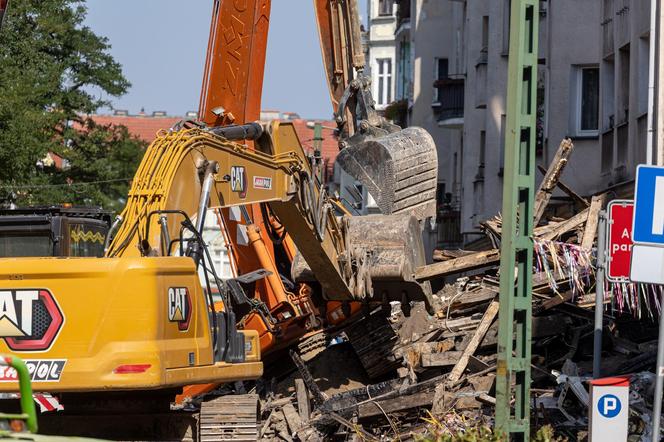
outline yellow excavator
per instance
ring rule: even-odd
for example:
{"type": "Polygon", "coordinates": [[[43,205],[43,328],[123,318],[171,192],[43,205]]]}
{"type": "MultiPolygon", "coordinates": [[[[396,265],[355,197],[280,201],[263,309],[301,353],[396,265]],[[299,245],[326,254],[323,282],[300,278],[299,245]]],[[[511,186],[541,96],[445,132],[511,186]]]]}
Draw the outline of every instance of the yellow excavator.
{"type": "MultiPolygon", "coordinates": [[[[386,214],[358,217],[341,214],[312,169],[312,165],[291,123],[253,121],[257,92],[246,85],[253,81],[262,85],[262,76],[250,62],[258,57],[261,70],[264,54],[265,16],[269,17],[269,1],[216,1],[204,86],[211,90],[202,106],[202,121],[184,122],[160,134],[147,150],[133,180],[126,207],[111,230],[104,258],[0,258],[0,352],[19,354],[30,368],[34,390],[56,394],[65,409],[45,431],[112,438],[151,439],[202,439],[256,438],[256,396],[211,395],[202,402],[196,415],[169,411],[173,399],[186,385],[253,380],[263,375],[259,337],[255,330],[238,329],[238,320],[249,311],[266,316],[271,314],[246,286],[276,276],[261,268],[225,282],[219,278],[202,236],[207,210],[238,208],[235,220],[254,225],[252,206],[263,204],[293,240],[301,257],[294,279],[312,281],[323,300],[377,302],[418,300],[431,304],[431,287],[413,280],[413,269],[425,263],[421,234],[421,221],[433,215],[437,163],[435,146],[429,134],[421,128],[400,129],[381,118],[373,108],[369,79],[361,73],[357,1],[316,0],[319,28],[325,60],[351,60],[349,65],[326,63],[342,141],[340,157],[345,169],[365,185],[386,214]],[[225,73],[238,82],[220,81],[215,69],[224,70],[236,62],[239,54],[246,66],[225,73]],[[239,106],[235,108],[217,105],[230,97],[239,106]]],[[[9,372],[0,373],[0,392],[15,391],[18,384],[9,372]]]]}

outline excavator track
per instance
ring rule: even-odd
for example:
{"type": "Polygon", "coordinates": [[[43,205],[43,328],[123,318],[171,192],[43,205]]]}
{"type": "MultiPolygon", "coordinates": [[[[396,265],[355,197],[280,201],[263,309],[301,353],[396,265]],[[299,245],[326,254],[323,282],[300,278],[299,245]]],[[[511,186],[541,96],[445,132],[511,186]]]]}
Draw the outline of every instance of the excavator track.
{"type": "Polygon", "coordinates": [[[198,428],[199,434],[198,441],[203,442],[230,441],[240,441],[253,442],[258,440],[259,398],[257,394],[246,394],[242,395],[226,395],[201,403],[198,428]]]}

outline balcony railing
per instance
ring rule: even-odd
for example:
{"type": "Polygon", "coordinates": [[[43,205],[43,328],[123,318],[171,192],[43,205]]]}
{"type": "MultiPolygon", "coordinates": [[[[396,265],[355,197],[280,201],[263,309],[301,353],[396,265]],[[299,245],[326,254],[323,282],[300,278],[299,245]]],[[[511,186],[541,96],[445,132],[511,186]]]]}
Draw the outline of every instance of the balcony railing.
{"type": "Polygon", "coordinates": [[[456,210],[450,210],[449,208],[439,207],[437,218],[437,247],[442,248],[456,248],[461,246],[463,242],[463,237],[461,233],[461,222],[460,211],[456,210]]]}
{"type": "Polygon", "coordinates": [[[462,118],[464,114],[465,79],[446,78],[435,81],[433,86],[437,88],[439,106],[437,106],[436,113],[439,121],[455,118],[462,118]]]}

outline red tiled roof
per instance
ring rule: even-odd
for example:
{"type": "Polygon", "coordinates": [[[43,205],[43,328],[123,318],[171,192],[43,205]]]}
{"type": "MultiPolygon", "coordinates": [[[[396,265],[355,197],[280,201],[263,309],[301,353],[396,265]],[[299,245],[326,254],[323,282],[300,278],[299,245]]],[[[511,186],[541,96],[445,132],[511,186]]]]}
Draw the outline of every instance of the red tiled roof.
{"type": "Polygon", "coordinates": [[[141,116],[126,116],[104,115],[92,115],[90,116],[98,125],[121,125],[126,126],[131,134],[149,143],[155,139],[158,132],[163,129],[169,129],[176,123],[183,119],[182,117],[163,117],[141,116]]]}
{"type": "MultiPolygon", "coordinates": [[[[336,127],[335,121],[317,121],[323,125],[322,134],[323,142],[322,140],[321,155],[326,166],[326,180],[331,179],[333,171],[333,166],[339,151],[338,138],[330,128],[336,127]]],[[[288,120],[293,124],[302,145],[308,152],[312,152],[314,145],[314,129],[306,126],[309,120],[301,119],[288,120]]]]}
{"type": "MultiPolygon", "coordinates": [[[[182,119],[182,117],[158,117],[137,115],[127,116],[105,115],[91,115],[91,117],[98,125],[122,125],[127,127],[130,133],[149,143],[153,141],[159,131],[163,129],[169,129],[176,123],[182,119]]],[[[318,121],[324,126],[322,132],[322,145],[321,154],[326,167],[326,178],[330,179],[332,175],[334,163],[338,154],[339,149],[338,144],[338,138],[330,128],[336,127],[335,121],[318,121]]],[[[301,143],[307,151],[312,152],[314,144],[314,129],[306,126],[309,120],[299,119],[287,120],[293,124],[301,143]]]]}

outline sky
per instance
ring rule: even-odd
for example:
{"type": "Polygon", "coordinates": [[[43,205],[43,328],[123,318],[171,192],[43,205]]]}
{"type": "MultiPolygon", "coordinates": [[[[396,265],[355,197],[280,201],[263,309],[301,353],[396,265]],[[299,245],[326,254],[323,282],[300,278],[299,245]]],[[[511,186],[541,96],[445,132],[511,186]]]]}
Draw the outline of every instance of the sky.
{"type": "MultiPolygon", "coordinates": [[[[95,33],[108,38],[113,56],[123,67],[124,76],[133,84],[127,94],[119,98],[109,97],[115,109],[127,110],[133,115],[144,109],[148,113],[165,110],[169,115],[183,115],[188,111],[196,111],[198,106],[213,0],[87,0],[88,12],[86,23],[95,33]]],[[[272,0],[272,7],[263,95],[262,108],[299,113],[304,118],[330,118],[332,114],[320,52],[313,8],[313,0],[272,0]]],[[[366,0],[360,0],[360,12],[366,13],[366,0]]]]}

